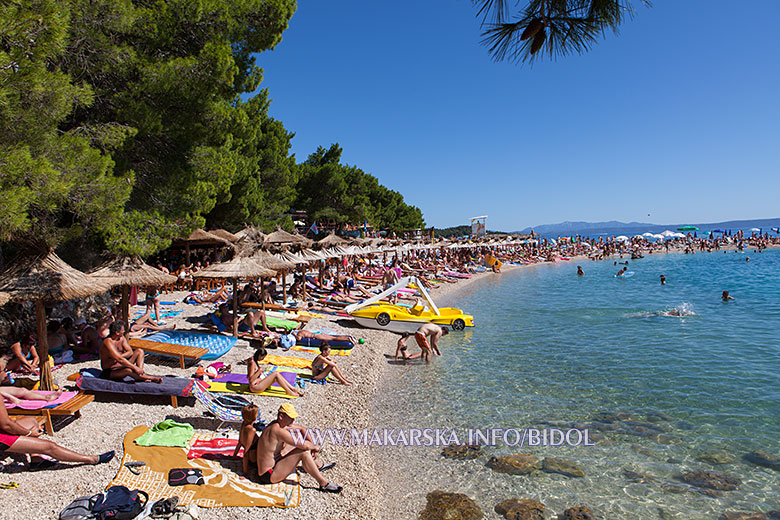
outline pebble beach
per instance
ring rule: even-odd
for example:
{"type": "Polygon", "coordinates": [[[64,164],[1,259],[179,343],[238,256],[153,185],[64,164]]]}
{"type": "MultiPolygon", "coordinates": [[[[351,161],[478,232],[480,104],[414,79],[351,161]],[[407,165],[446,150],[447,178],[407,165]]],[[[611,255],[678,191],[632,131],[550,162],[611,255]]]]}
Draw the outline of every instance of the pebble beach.
{"type": "MultiPolygon", "coordinates": [[[[30,472],[22,465],[15,465],[7,457],[2,480],[18,482],[19,488],[0,491],[2,505],[0,520],[16,518],[45,519],[57,518],[60,511],[75,498],[102,492],[117,473],[122,459],[122,444],[125,434],[138,425],[152,426],[165,419],[191,423],[197,430],[213,430],[216,422],[205,413],[205,408],[193,398],[180,398],[178,408],[173,408],[168,397],[143,397],[143,401],[113,394],[102,394],[83,409],[81,419],[55,421],[54,441],[65,447],[85,453],[98,453],[115,449],[118,455],[108,464],[95,466],[62,464],[51,470],[30,472]]],[[[351,356],[334,356],[345,375],[355,383],[352,387],[330,382],[324,385],[307,385],[305,395],[293,402],[300,416],[297,422],[307,427],[324,428],[372,428],[372,404],[387,370],[393,370],[384,355],[394,353],[397,335],[388,332],[363,328],[347,318],[336,316],[314,317],[306,326],[307,331],[326,328],[365,339],[365,343],[354,349],[351,356]]],[[[199,508],[201,519],[311,519],[315,518],[348,519],[382,519],[394,506],[384,503],[386,482],[378,472],[369,448],[327,445],[321,453],[324,461],[337,463],[326,475],[345,489],[339,496],[318,492],[315,479],[303,474],[300,506],[296,508],[199,508]]],[[[180,315],[165,322],[176,324],[178,330],[197,330],[188,318],[204,315],[212,309],[209,305],[194,306],[179,303],[165,309],[183,310],[180,315]]],[[[183,370],[170,360],[149,356],[146,372],[155,375],[193,376],[196,367],[190,366],[183,370]]],[[[432,291],[434,301],[449,300],[481,277],[501,276],[488,272],[454,283],[442,284],[432,291]]],[[[253,350],[245,339],[240,340],[220,361],[233,366],[233,372],[245,372],[245,365],[239,363],[251,356],[253,350]]],[[[99,360],[65,365],[53,372],[54,383],[69,388],[74,384],[65,379],[83,368],[99,368],[99,360]]],[[[274,420],[279,405],[285,400],[272,397],[244,395],[260,407],[260,417],[265,420],[274,420]]],[[[187,292],[164,294],[164,300],[181,302],[187,292]]],[[[313,359],[316,355],[304,352],[288,352],[296,356],[313,359]]],[[[231,433],[237,438],[237,424],[231,433]]],[[[271,354],[284,354],[271,349],[271,354]]],[[[507,265],[505,270],[518,267],[507,265]]],[[[410,344],[411,353],[417,349],[410,344]]]]}

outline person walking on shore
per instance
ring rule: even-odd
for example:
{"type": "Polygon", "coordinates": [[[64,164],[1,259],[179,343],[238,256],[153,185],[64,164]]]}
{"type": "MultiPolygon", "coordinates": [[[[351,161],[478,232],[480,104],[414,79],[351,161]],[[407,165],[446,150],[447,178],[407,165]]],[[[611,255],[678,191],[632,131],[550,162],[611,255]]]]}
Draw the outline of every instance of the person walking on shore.
{"type": "Polygon", "coordinates": [[[426,363],[430,363],[432,351],[437,355],[442,355],[438,348],[438,340],[443,336],[448,335],[448,329],[432,323],[425,323],[419,327],[415,333],[415,339],[422,352],[411,355],[408,359],[415,359],[421,357],[425,359],[426,363]]]}

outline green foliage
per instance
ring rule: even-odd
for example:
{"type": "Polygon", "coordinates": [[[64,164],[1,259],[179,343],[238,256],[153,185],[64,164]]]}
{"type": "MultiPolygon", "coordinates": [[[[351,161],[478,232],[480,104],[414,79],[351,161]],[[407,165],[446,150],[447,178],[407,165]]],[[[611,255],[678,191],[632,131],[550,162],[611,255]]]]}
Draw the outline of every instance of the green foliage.
{"type": "Polygon", "coordinates": [[[340,164],[342,149],[338,144],[334,144],[329,148],[319,147],[305,162],[298,165],[299,177],[297,188],[298,196],[295,204],[296,208],[307,212],[310,220],[340,223],[360,223],[367,220],[376,228],[400,231],[424,227],[422,213],[417,207],[406,205],[402,195],[381,185],[375,177],[354,166],[340,164]]]}
{"type": "MultiPolygon", "coordinates": [[[[505,0],[472,0],[478,7],[478,16],[482,17],[484,30],[482,43],[489,47],[490,52],[495,60],[531,61],[545,54],[551,57],[561,56],[573,53],[585,53],[608,28],[616,32],[627,17],[632,17],[634,12],[631,0],[528,0],[525,6],[514,12],[505,0]]],[[[641,0],[646,5],[650,5],[649,0],[641,0]]]]}
{"type": "Polygon", "coordinates": [[[249,224],[269,229],[278,224],[290,230],[292,223],[287,213],[296,200],[320,220],[355,223],[368,220],[378,226],[397,230],[422,226],[421,210],[405,204],[401,195],[380,185],[376,178],[355,167],[340,165],[341,148],[320,149],[301,166],[290,153],[292,133],[269,115],[269,93],[258,89],[263,76],[254,56],[277,45],[296,8],[295,0],[13,0],[0,3],[0,187],[4,200],[0,207],[0,239],[33,237],[50,245],[80,244],[119,253],[149,255],[167,246],[173,237],[185,235],[199,226],[223,227],[234,230],[249,224]]]}

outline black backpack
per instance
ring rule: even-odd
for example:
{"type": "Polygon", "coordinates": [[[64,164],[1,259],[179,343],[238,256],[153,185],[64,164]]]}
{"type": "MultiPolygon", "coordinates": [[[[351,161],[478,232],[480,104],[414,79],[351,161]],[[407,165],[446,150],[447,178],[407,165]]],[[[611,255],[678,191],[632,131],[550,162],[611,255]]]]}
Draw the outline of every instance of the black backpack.
{"type": "Polygon", "coordinates": [[[131,520],[138,516],[144,509],[148,500],[148,494],[140,490],[130,490],[124,486],[112,486],[100,497],[92,508],[92,512],[101,520],[131,520]]]}

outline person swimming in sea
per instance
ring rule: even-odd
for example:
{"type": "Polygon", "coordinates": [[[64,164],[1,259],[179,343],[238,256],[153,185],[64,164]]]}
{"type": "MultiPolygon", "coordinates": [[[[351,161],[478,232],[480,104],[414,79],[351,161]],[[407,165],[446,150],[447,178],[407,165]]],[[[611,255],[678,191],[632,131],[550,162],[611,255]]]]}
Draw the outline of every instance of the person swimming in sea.
{"type": "Polygon", "coordinates": [[[665,275],[663,274],[661,274],[660,277],[660,283],[661,285],[665,285],[666,283],[665,275]]]}
{"type": "Polygon", "coordinates": [[[620,269],[616,275],[616,277],[622,277],[627,271],[627,267],[624,267],[620,269]]]}
{"type": "Polygon", "coordinates": [[[581,266],[577,266],[577,275],[580,276],[584,275],[584,272],[581,266]]]}
{"type": "Polygon", "coordinates": [[[729,295],[729,291],[728,290],[724,290],[722,293],[722,300],[723,302],[727,302],[730,300],[735,300],[735,298],[729,295]]]}

